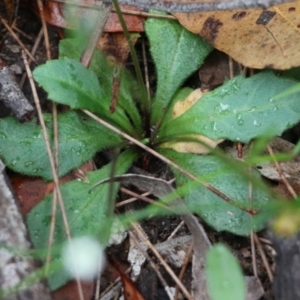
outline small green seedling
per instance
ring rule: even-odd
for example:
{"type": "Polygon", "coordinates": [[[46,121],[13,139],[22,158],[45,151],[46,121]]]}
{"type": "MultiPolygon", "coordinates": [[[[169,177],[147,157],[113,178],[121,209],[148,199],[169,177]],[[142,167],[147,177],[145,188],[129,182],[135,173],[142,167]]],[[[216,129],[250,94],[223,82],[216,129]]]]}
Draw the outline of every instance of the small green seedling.
{"type": "MultiPolygon", "coordinates": [[[[115,67],[109,64],[104,54],[97,50],[88,70],[78,62],[84,46],[75,39],[67,39],[60,42],[59,51],[60,59],[52,60],[34,70],[34,79],[48,94],[49,99],[58,103],[69,105],[71,109],[58,117],[59,137],[59,175],[62,176],[89,160],[99,151],[109,148],[121,149],[115,168],[117,176],[126,173],[129,168],[143,153],[120,136],[101,125],[79,110],[88,110],[125,133],[152,148],[216,189],[233,201],[226,202],[217,194],[194,182],[178,171],[174,170],[178,192],[189,209],[218,231],[228,231],[235,234],[246,236],[253,230],[261,229],[265,219],[260,219],[257,223],[249,211],[260,212],[270,200],[270,195],[261,184],[253,184],[251,200],[249,200],[249,181],[256,183],[260,181],[258,174],[254,171],[248,175],[249,165],[218,154],[199,155],[191,153],[180,153],[164,147],[168,143],[180,141],[192,134],[205,136],[213,140],[226,139],[231,141],[247,143],[260,136],[270,136],[279,135],[300,120],[299,92],[277,98],[277,94],[297,83],[292,79],[279,78],[271,72],[263,72],[250,78],[239,76],[227,81],[224,85],[205,95],[177,118],[172,117],[173,107],[193,90],[182,87],[183,82],[200,67],[206,56],[211,52],[211,47],[197,36],[189,32],[175,21],[156,19],[148,19],[145,23],[145,30],[150,43],[150,51],[156,67],[157,77],[156,93],[147,105],[147,99],[141,100],[140,88],[131,74],[124,68],[119,69],[120,85],[117,104],[113,113],[109,110],[113,93],[112,84],[115,67]]],[[[96,235],[102,244],[106,245],[109,237],[113,217],[106,214],[109,204],[109,195],[117,196],[118,184],[114,184],[112,192],[105,184],[89,192],[96,183],[109,177],[112,162],[99,170],[88,173],[86,182],[74,181],[61,185],[61,191],[72,236],[96,235]]],[[[52,175],[40,127],[35,120],[25,124],[19,124],[15,118],[10,117],[0,120],[0,155],[8,167],[18,172],[51,180],[52,175]]],[[[46,248],[50,229],[52,197],[48,196],[31,211],[26,218],[32,241],[37,248],[46,248]]],[[[55,233],[55,245],[65,242],[65,235],[61,212],[57,211],[55,233]]],[[[62,285],[70,278],[62,271],[50,275],[51,288],[56,289],[62,285]]],[[[51,143],[53,143],[52,129],[53,123],[50,115],[44,115],[51,143]]]]}

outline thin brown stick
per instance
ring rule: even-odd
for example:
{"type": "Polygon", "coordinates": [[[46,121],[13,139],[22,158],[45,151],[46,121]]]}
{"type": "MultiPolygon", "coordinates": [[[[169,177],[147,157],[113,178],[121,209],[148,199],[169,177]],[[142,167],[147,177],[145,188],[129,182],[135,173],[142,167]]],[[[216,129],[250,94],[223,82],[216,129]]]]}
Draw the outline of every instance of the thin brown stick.
{"type": "Polygon", "coordinates": [[[229,70],[229,77],[231,80],[234,76],[234,71],[233,60],[230,55],[229,57],[228,55],[229,62],[228,60],[229,70]]]}
{"type": "MultiPolygon", "coordinates": [[[[139,199],[136,197],[132,197],[130,198],[120,202],[115,205],[116,208],[120,207],[133,202],[137,201],[139,199]]],[[[144,196],[147,196],[151,194],[150,192],[147,192],[140,195],[144,196]]]]}
{"type": "MultiPolygon", "coordinates": [[[[58,131],[58,123],[57,108],[57,104],[54,102],[52,102],[52,106],[53,128],[53,132],[54,146],[53,153],[54,159],[55,171],[58,177],[59,171],[59,152],[58,131]]],[[[57,204],[58,193],[56,187],[55,187],[53,192],[52,207],[51,225],[51,229],[49,235],[48,245],[49,253],[48,259],[50,264],[51,258],[51,248],[53,244],[54,232],[56,220],[56,216],[57,204]]]]}
{"type": "Polygon", "coordinates": [[[179,287],[185,296],[190,300],[192,300],[192,296],[191,295],[184,286],[178,278],[173,271],[168,265],[153,245],[149,240],[136,225],[136,224],[133,223],[132,226],[141,238],[143,238],[143,239],[149,248],[153,253],[159,260],[169,274],[173,279],[175,282],[179,287]]]}
{"type": "MultiPolygon", "coordinates": [[[[48,240],[48,245],[46,261],[46,270],[48,270],[48,267],[51,261],[52,249],[56,219],[57,202],[58,194],[56,187],[55,187],[53,192],[52,207],[51,222],[49,235],[48,240]]],[[[54,137],[54,148],[53,152],[54,156],[54,163],[56,175],[58,176],[58,164],[59,166],[58,157],[58,135],[57,112],[57,106],[55,102],[52,102],[53,129],[54,137]]],[[[39,35],[44,37],[45,46],[46,50],[47,60],[51,60],[51,55],[49,38],[47,25],[44,18],[44,13],[43,4],[41,0],[37,0],[37,2],[41,18],[42,24],[42,34],[39,35]]],[[[77,288],[80,290],[80,287],[77,288]]]]}
{"type": "Polygon", "coordinates": [[[136,246],[141,252],[145,257],[149,263],[151,267],[154,271],[160,281],[166,292],[170,300],[174,299],[173,298],[173,296],[170,290],[170,288],[164,279],[160,272],[157,268],[155,264],[151,258],[145,250],[141,246],[138,240],[132,231],[129,231],[130,236],[136,246]]]}
{"type": "MultiPolygon", "coordinates": [[[[238,206],[233,200],[223,193],[214,187],[201,180],[172,161],[150,148],[133,138],[127,134],[103,120],[87,110],[83,110],[83,112],[104,126],[116,133],[120,135],[124,138],[143,149],[172,167],[178,170],[189,178],[199,183],[212,192],[227,202],[235,206],[238,206]]],[[[242,210],[247,212],[252,215],[259,213],[256,210],[242,207],[238,207],[242,210]]]]}
{"type": "MultiPolygon", "coordinates": [[[[46,274],[48,271],[48,267],[50,264],[51,260],[52,248],[54,237],[54,232],[56,220],[57,203],[57,199],[58,195],[56,187],[55,187],[53,192],[52,207],[51,222],[49,236],[48,241],[48,245],[46,261],[46,274]]],[[[52,105],[53,124],[54,140],[54,148],[53,152],[54,156],[54,162],[56,175],[58,176],[59,165],[58,156],[58,131],[57,112],[57,108],[56,103],[53,102],[52,105]]]]}
{"type": "MultiPolygon", "coordinates": [[[[251,230],[250,237],[251,247],[252,265],[253,274],[257,277],[258,273],[257,272],[257,265],[256,252],[254,238],[254,234],[253,230],[251,230]]],[[[252,205],[253,201],[253,186],[251,182],[249,182],[249,184],[248,189],[249,187],[248,194],[249,201],[252,205]]],[[[253,172],[252,171],[252,167],[249,167],[249,173],[253,172]]],[[[253,219],[252,217],[251,215],[251,219],[253,219]]]]}
{"type": "Polygon", "coordinates": [[[101,6],[101,12],[99,9],[99,13],[97,16],[93,30],[87,45],[86,46],[81,56],[80,61],[86,68],[88,68],[90,64],[93,54],[96,48],[98,42],[103,32],[104,28],[109,16],[110,12],[112,8],[112,5],[106,3],[101,6]]]}
{"type": "Polygon", "coordinates": [[[121,186],[120,191],[130,196],[132,196],[145,202],[150,203],[151,203],[151,204],[155,202],[156,201],[147,197],[142,194],[141,195],[139,194],[122,187],[121,186]]]}
{"type": "MultiPolygon", "coordinates": [[[[187,268],[188,262],[189,264],[190,258],[194,247],[194,243],[193,241],[189,247],[187,252],[181,269],[178,277],[180,281],[182,279],[187,268]]],[[[176,286],[175,294],[174,296],[174,300],[178,300],[179,292],[179,288],[177,284],[176,286]]]]}
{"type": "Polygon", "coordinates": [[[282,170],[280,165],[276,159],[275,158],[274,153],[272,148],[268,143],[267,147],[268,151],[272,158],[274,162],[276,168],[283,182],[287,188],[292,197],[296,199],[297,198],[297,194],[286,178],[283,171],[282,170]]]}
{"type": "MultiPolygon", "coordinates": [[[[52,102],[52,107],[53,127],[53,131],[54,147],[53,151],[55,170],[58,177],[59,171],[59,148],[58,127],[58,119],[57,104],[54,102],[52,102]]],[[[57,190],[58,189],[54,188],[53,197],[52,211],[54,212],[54,216],[51,218],[51,222],[53,222],[53,229],[54,229],[56,220],[56,216],[57,198],[57,190]]],[[[49,247],[51,247],[53,243],[52,238],[53,240],[54,234],[54,230],[52,231],[50,232],[49,241],[49,247]]]]}
{"type": "MultiPolygon", "coordinates": [[[[121,281],[121,279],[119,276],[115,281],[108,286],[97,298],[97,293],[95,296],[96,300],[100,300],[103,297],[117,284],[121,281]]],[[[130,272],[132,268],[130,267],[123,273],[128,274],[130,273],[128,272],[130,272]]]]}
{"type": "Polygon", "coordinates": [[[121,294],[120,290],[119,290],[114,297],[113,300],[118,300],[120,298],[121,294]]]}
{"type": "Polygon", "coordinates": [[[44,12],[42,0],[37,0],[37,2],[41,19],[44,36],[45,46],[46,50],[47,58],[49,61],[51,59],[51,55],[49,39],[48,31],[46,21],[45,23],[44,12]]]}
{"type": "Polygon", "coordinates": [[[31,41],[33,40],[33,38],[20,29],[19,29],[15,24],[11,26],[13,30],[17,32],[24,37],[31,41]]]}
{"type": "Polygon", "coordinates": [[[111,297],[108,298],[107,295],[107,294],[111,292],[115,289],[121,290],[122,288],[121,279],[119,276],[115,281],[106,288],[101,294],[97,296],[96,294],[95,296],[95,300],[100,300],[104,298],[105,297],[106,297],[105,299],[111,299],[111,297]]]}
{"type": "Polygon", "coordinates": [[[254,233],[252,230],[250,236],[251,245],[251,249],[252,263],[252,269],[254,276],[258,276],[257,268],[257,264],[256,255],[255,246],[254,233]]]}
{"type": "MultiPolygon", "coordinates": [[[[142,194],[138,194],[131,191],[125,188],[120,188],[121,191],[128,195],[133,196],[133,197],[126,200],[120,202],[115,205],[116,208],[120,207],[133,202],[139,199],[144,200],[147,202],[151,203],[156,202],[148,198],[141,198],[140,196],[146,197],[147,196],[151,194],[151,192],[146,192],[142,194]]],[[[175,181],[175,179],[171,179],[168,183],[171,183],[175,181]]]]}
{"type": "Polygon", "coordinates": [[[51,246],[53,245],[55,225],[56,220],[57,202],[57,194],[56,190],[53,194],[52,204],[51,219],[49,236],[48,240],[47,257],[46,255],[45,272],[46,276],[48,275],[50,263],[51,262],[52,248],[51,246]]]}
{"type": "Polygon", "coordinates": [[[170,207],[156,201],[142,195],[136,193],[125,188],[122,188],[121,186],[120,191],[121,191],[136,198],[146,202],[157,206],[168,210],[172,212],[174,212],[174,210],[170,207]]]}
{"type": "Polygon", "coordinates": [[[145,43],[144,39],[142,39],[142,50],[143,60],[144,68],[145,84],[147,92],[148,102],[150,102],[150,85],[149,80],[148,67],[146,54],[145,43]]]}
{"type": "MultiPolygon", "coordinates": [[[[59,185],[59,180],[55,169],[55,165],[51,149],[48,135],[40,104],[35,85],[33,79],[31,71],[29,67],[25,52],[23,50],[22,56],[31,87],[34,100],[38,114],[40,124],[41,124],[43,136],[45,143],[48,156],[54,181],[54,183],[57,193],[60,207],[62,214],[63,222],[65,229],[67,238],[70,243],[71,241],[71,234],[62,197],[59,185]]],[[[74,267],[76,276],[75,276],[77,284],[79,296],[81,300],[85,300],[84,299],[81,283],[79,279],[77,270],[75,265],[74,267]]],[[[74,257],[73,253],[72,254],[74,257]]]]}
{"type": "Polygon", "coordinates": [[[55,102],[52,102],[52,107],[53,125],[54,144],[53,154],[54,152],[54,158],[55,168],[58,175],[59,173],[59,149],[58,130],[58,117],[57,106],[55,102]]]}
{"type": "Polygon", "coordinates": [[[37,63],[33,56],[31,54],[26,47],[14,32],[5,19],[0,16],[0,20],[7,30],[15,40],[20,46],[27,55],[36,63],[37,63]]]}
{"type": "MultiPolygon", "coordinates": [[[[95,299],[97,299],[97,297],[98,297],[100,293],[101,279],[101,272],[98,272],[96,281],[95,292],[95,299]]],[[[98,262],[100,263],[98,268],[99,268],[100,271],[101,269],[102,262],[98,262]]]]}
{"type": "MultiPolygon", "coordinates": [[[[36,39],[31,51],[32,56],[34,56],[37,50],[41,40],[43,36],[43,30],[41,29],[36,39]]],[[[22,76],[21,80],[19,85],[21,89],[23,86],[27,75],[25,72],[22,76]]],[[[30,58],[29,58],[28,62],[29,66],[32,61],[30,58]]]]}
{"type": "MultiPolygon", "coordinates": [[[[121,12],[124,14],[134,15],[139,16],[155,18],[164,19],[176,20],[176,17],[175,17],[171,15],[167,15],[155,14],[144,12],[131,10],[125,9],[121,9],[121,12]]],[[[115,12],[115,9],[111,10],[115,12]]]]}
{"type": "Polygon", "coordinates": [[[257,248],[258,249],[264,264],[266,270],[269,278],[270,282],[273,282],[274,277],[272,272],[271,269],[270,265],[267,259],[265,252],[257,235],[257,234],[254,233],[254,240],[256,244],[257,248]]]}
{"type": "Polygon", "coordinates": [[[261,242],[267,245],[272,246],[272,242],[268,239],[260,237],[259,238],[260,242],[261,242]]]}
{"type": "Polygon", "coordinates": [[[167,239],[167,240],[171,240],[182,226],[185,224],[184,221],[181,221],[180,223],[173,231],[167,239]]]}

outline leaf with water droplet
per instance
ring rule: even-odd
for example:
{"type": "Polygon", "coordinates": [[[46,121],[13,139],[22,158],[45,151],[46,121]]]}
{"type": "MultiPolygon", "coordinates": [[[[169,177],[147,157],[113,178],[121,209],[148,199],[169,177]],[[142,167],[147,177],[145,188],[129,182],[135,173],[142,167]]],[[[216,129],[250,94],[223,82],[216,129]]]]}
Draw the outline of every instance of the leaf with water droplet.
{"type": "MultiPolygon", "coordinates": [[[[61,185],[61,193],[64,200],[66,215],[70,228],[73,237],[83,236],[88,235],[97,236],[103,245],[107,243],[110,233],[111,219],[105,214],[107,213],[108,201],[113,201],[113,199],[109,199],[109,184],[104,184],[89,192],[92,187],[98,182],[110,177],[111,167],[111,163],[101,169],[87,174],[88,182],[82,182],[75,180],[61,185]]],[[[31,239],[36,249],[46,249],[48,244],[48,240],[50,229],[50,222],[52,211],[52,201],[53,195],[51,194],[44,199],[27,214],[27,223],[31,239]]],[[[119,155],[116,164],[116,175],[124,174],[136,158],[136,153],[132,151],[127,151],[119,155]]],[[[56,247],[66,240],[65,229],[62,216],[59,209],[56,216],[54,242],[56,247]]],[[[49,282],[52,289],[56,289],[64,284],[68,281],[69,277],[60,270],[50,276],[49,282]]],[[[119,184],[115,183],[113,187],[112,197],[116,197],[119,184]]],[[[57,259],[56,255],[53,259],[57,259]]]]}
{"type": "Polygon", "coordinates": [[[145,31],[151,44],[150,51],[156,66],[158,80],[155,100],[152,107],[151,124],[154,126],[161,121],[162,112],[165,108],[169,109],[169,105],[174,95],[186,78],[193,72],[197,70],[212,49],[206,42],[194,34],[188,31],[177,22],[172,20],[166,20],[154,18],[149,18],[145,23],[145,31]]]}
{"type": "Polygon", "coordinates": [[[203,96],[201,101],[196,102],[186,113],[175,119],[164,123],[158,132],[161,139],[165,140],[173,138],[178,135],[189,134],[201,134],[215,140],[222,138],[237,141],[236,137],[240,137],[239,141],[248,143],[251,139],[262,135],[269,136],[279,135],[285,130],[297,123],[300,119],[300,107],[299,103],[300,89],[291,94],[276,97],[280,92],[290,87],[294,86],[296,82],[292,80],[275,76],[272,72],[264,72],[248,78],[239,76],[227,82],[222,86],[203,96]],[[205,127],[206,123],[215,122],[217,130],[211,127],[205,127]],[[237,123],[237,119],[244,121],[237,123]],[[285,121],[289,119],[289,124],[285,121]],[[238,84],[239,89],[235,88],[238,84]]]}
{"type": "Polygon", "coordinates": [[[241,268],[237,260],[227,247],[221,244],[216,244],[210,248],[207,254],[206,265],[205,269],[207,276],[207,285],[209,294],[213,300],[225,300],[223,299],[238,300],[245,299],[246,291],[244,279],[241,268]]]}
{"type": "MultiPolygon", "coordinates": [[[[118,104],[126,113],[129,116],[135,127],[136,132],[140,134],[143,132],[142,121],[134,98],[139,100],[139,90],[136,81],[126,69],[118,65],[120,68],[120,86],[118,96],[118,104]]],[[[110,60],[105,56],[105,54],[96,49],[92,58],[89,69],[95,72],[98,78],[103,95],[106,95],[105,101],[109,100],[110,103],[113,96],[113,87],[112,83],[114,74],[114,70],[115,64],[112,64],[110,60]]],[[[59,57],[62,59],[66,57],[79,61],[85,45],[80,39],[69,38],[60,41],[59,46],[59,57]]],[[[105,102],[106,104],[106,112],[108,112],[109,103],[105,102]]]]}
{"type": "MultiPolygon", "coordinates": [[[[82,118],[83,114],[75,111],[70,111],[58,116],[59,144],[59,175],[61,176],[78,167],[93,157],[96,152],[108,147],[119,145],[122,140],[118,135],[110,131],[95,121],[86,116],[84,122],[82,118]]],[[[36,120],[26,123],[20,123],[14,117],[9,117],[1,120],[0,125],[0,130],[10,137],[9,140],[0,135],[0,147],[1,157],[7,166],[19,173],[36,176],[41,176],[48,180],[52,179],[52,174],[43,136],[41,126],[37,124],[36,120]]],[[[52,122],[48,121],[47,124],[48,133],[51,141],[53,140],[52,122]]]]}
{"type": "MultiPolygon", "coordinates": [[[[159,146],[161,147],[173,149],[179,152],[196,153],[201,154],[205,154],[211,152],[211,148],[215,148],[215,147],[224,140],[218,140],[216,141],[208,138],[202,135],[187,135],[185,136],[181,136],[176,139],[178,140],[170,141],[159,146]]],[[[172,113],[172,118],[176,118],[181,115],[193,105],[196,101],[200,101],[203,94],[200,89],[196,89],[186,96],[185,92],[188,90],[184,89],[179,92],[176,97],[179,99],[180,95],[184,96],[181,101],[177,101],[173,108],[172,113]]],[[[212,122],[211,127],[217,131],[216,122],[212,122]]],[[[167,115],[168,119],[170,117],[167,115]]]]}
{"type": "MultiPolygon", "coordinates": [[[[249,235],[252,230],[256,231],[262,229],[265,220],[260,220],[258,224],[252,218],[250,214],[240,208],[251,208],[259,211],[269,202],[269,196],[262,187],[264,185],[259,186],[253,183],[253,190],[252,201],[249,203],[249,183],[243,176],[243,172],[247,175],[248,166],[241,162],[234,160],[227,164],[220,158],[212,155],[201,156],[192,154],[180,153],[170,150],[165,149],[160,151],[165,156],[191,173],[202,180],[211,185],[234,201],[234,203],[229,203],[201,185],[194,186],[181,194],[190,210],[194,213],[198,214],[203,220],[215,229],[219,231],[227,231],[239,235],[249,235]]],[[[175,174],[177,184],[181,187],[185,185],[192,184],[192,181],[176,170],[173,170],[175,174]]],[[[251,175],[256,184],[260,177],[258,172],[254,171],[251,175]]]]}
{"type": "Polygon", "coordinates": [[[253,121],[253,125],[258,127],[262,125],[261,124],[259,121],[255,120],[253,121]]]}
{"type": "Polygon", "coordinates": [[[105,89],[102,84],[100,85],[96,75],[93,71],[86,69],[82,64],[75,60],[67,58],[48,61],[46,64],[37,67],[33,73],[35,79],[48,93],[48,97],[52,100],[56,102],[68,105],[72,108],[81,109],[86,109],[102,117],[111,121],[115,125],[119,127],[123,130],[129,133],[134,133],[134,129],[129,120],[126,114],[122,108],[118,106],[114,114],[109,114],[109,107],[111,99],[105,93],[105,89]]]}

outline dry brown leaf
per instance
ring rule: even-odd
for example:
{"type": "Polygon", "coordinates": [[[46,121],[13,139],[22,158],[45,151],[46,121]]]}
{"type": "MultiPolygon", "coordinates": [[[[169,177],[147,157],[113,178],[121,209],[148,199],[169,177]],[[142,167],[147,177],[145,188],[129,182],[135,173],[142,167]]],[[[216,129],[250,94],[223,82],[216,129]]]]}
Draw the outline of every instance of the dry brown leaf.
{"type": "Polygon", "coordinates": [[[261,9],[257,9],[245,10],[241,9],[229,11],[205,12],[190,13],[186,14],[182,13],[174,13],[174,15],[184,27],[193,32],[200,35],[215,48],[228,54],[235,60],[248,67],[262,69],[262,68],[287,69],[300,65],[300,53],[299,49],[300,39],[300,0],[294,2],[278,5],[265,10],[261,9]]]}
{"type": "Polygon", "coordinates": [[[218,140],[216,141],[209,138],[208,137],[194,134],[190,134],[192,135],[188,135],[184,136],[184,138],[188,138],[200,141],[198,142],[167,142],[160,146],[163,148],[167,148],[172,149],[178,152],[185,153],[206,154],[210,152],[210,149],[204,145],[210,146],[208,147],[213,148],[215,148],[219,143],[223,141],[224,140],[218,140]]]}
{"type": "Polygon", "coordinates": [[[138,290],[136,286],[132,280],[122,271],[116,262],[112,261],[111,260],[111,265],[117,270],[121,278],[123,286],[124,294],[123,293],[125,300],[145,300],[141,293],[138,290]]]}
{"type": "Polygon", "coordinates": [[[224,83],[227,78],[228,80],[231,76],[231,70],[233,71],[233,75],[240,75],[241,69],[238,63],[232,60],[232,67],[231,69],[228,55],[223,52],[214,49],[207,57],[204,62],[201,66],[199,70],[199,77],[201,84],[201,90],[206,92],[206,90],[210,91],[224,83]]]}
{"type": "MultiPolygon", "coordinates": [[[[41,178],[35,177],[31,177],[15,173],[11,173],[10,176],[10,180],[14,189],[20,210],[23,216],[26,217],[27,213],[43,199],[47,195],[53,191],[54,186],[54,182],[46,182],[41,178]]],[[[81,179],[84,183],[86,179],[86,173],[94,170],[94,165],[91,161],[84,164],[79,168],[60,178],[60,184],[73,180],[81,179]]]]}
{"type": "MultiPolygon", "coordinates": [[[[184,138],[189,138],[194,139],[200,142],[169,142],[165,143],[160,147],[166,148],[170,148],[178,152],[189,153],[206,154],[210,152],[210,148],[215,148],[219,143],[224,140],[213,140],[205,136],[193,134],[182,136],[180,137],[184,138]],[[209,148],[205,146],[206,144],[209,148]]],[[[186,99],[182,101],[178,101],[174,106],[173,111],[173,118],[177,118],[189,109],[193,105],[203,97],[203,92],[199,89],[197,89],[190,93],[186,99]]]]}
{"type": "MultiPolygon", "coordinates": [[[[81,299],[79,294],[78,293],[77,283],[74,279],[62,287],[52,293],[52,300],[77,300],[81,299]]],[[[81,281],[81,285],[84,298],[85,299],[91,299],[93,298],[94,290],[94,285],[93,281],[89,282],[87,282],[81,281]]]]}
{"type": "MultiPolygon", "coordinates": [[[[98,43],[98,49],[104,51],[108,56],[113,58],[113,60],[119,62],[117,63],[125,64],[126,60],[127,60],[130,49],[128,45],[128,43],[123,33],[119,32],[113,33],[107,33],[105,32],[99,40],[98,43]]],[[[137,36],[132,39],[133,44],[135,44],[137,40],[137,36]]]]}
{"type": "MultiPolygon", "coordinates": [[[[95,12],[97,12],[96,7],[100,8],[99,1],[91,0],[83,0],[79,2],[80,5],[76,6],[76,2],[74,2],[74,5],[70,5],[69,10],[69,14],[72,15],[72,19],[65,17],[66,12],[66,8],[63,3],[58,2],[49,0],[43,2],[43,8],[44,18],[46,22],[52,25],[63,28],[72,28],[76,27],[76,22],[81,18],[85,18],[87,21],[93,17],[95,12]]],[[[129,32],[144,32],[143,23],[145,18],[143,16],[124,14],[123,15],[126,25],[129,32]]],[[[123,32],[122,27],[115,12],[111,12],[110,14],[104,30],[106,32],[123,32]]],[[[22,3],[23,5],[27,5],[31,7],[37,15],[40,15],[36,5],[35,1],[23,0],[22,3]]],[[[141,10],[136,7],[128,6],[122,6],[122,8],[127,9],[138,12],[141,10]]]]}

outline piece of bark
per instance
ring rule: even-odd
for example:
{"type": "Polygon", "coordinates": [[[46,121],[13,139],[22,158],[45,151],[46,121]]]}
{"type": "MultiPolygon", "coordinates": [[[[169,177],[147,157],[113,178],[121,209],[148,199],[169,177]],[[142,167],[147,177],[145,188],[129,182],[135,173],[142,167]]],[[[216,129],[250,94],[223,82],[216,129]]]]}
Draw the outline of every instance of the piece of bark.
{"type": "Polygon", "coordinates": [[[276,300],[293,300],[300,299],[300,284],[299,286],[300,278],[300,233],[291,237],[283,238],[274,235],[272,238],[273,245],[275,249],[276,253],[276,268],[274,280],[273,285],[273,290],[274,296],[276,300]]]}
{"type": "Polygon", "coordinates": [[[12,112],[20,121],[24,121],[29,120],[32,118],[34,111],[33,107],[28,101],[19,87],[10,69],[6,66],[0,69],[0,101],[3,102],[6,107],[10,108],[12,112]]]}
{"type": "MultiPolygon", "coordinates": [[[[28,250],[30,247],[30,243],[27,238],[27,231],[13,194],[9,183],[5,173],[5,167],[2,161],[0,159],[0,243],[2,247],[0,247],[0,290],[3,292],[13,288],[29,275],[36,269],[36,262],[28,255],[19,255],[13,252],[21,252],[18,250],[28,250]]],[[[4,295],[0,300],[12,300],[16,299],[21,300],[46,300],[51,299],[50,292],[45,283],[41,282],[37,282],[29,286],[25,284],[20,288],[8,295],[4,295]]]]}
{"type": "MultiPolygon", "coordinates": [[[[176,0],[161,1],[157,0],[118,0],[118,3],[122,5],[124,4],[129,5],[136,6],[142,9],[147,9],[145,10],[153,9],[168,12],[178,12],[189,13],[201,11],[205,11],[228,10],[240,8],[242,9],[257,8],[265,8],[290,1],[291,0],[242,0],[220,1],[210,1],[176,0]]],[[[112,0],[101,0],[105,3],[111,3],[112,0]]]]}
{"type": "MultiPolygon", "coordinates": [[[[132,270],[131,275],[131,279],[135,281],[137,280],[139,276],[142,269],[142,266],[146,260],[145,254],[143,253],[148,251],[148,246],[146,242],[140,237],[134,228],[130,228],[129,231],[130,245],[128,253],[128,257],[127,259],[131,266],[132,270]]],[[[136,224],[139,229],[147,236],[140,225],[136,224]]]]}

